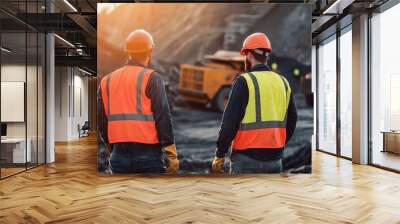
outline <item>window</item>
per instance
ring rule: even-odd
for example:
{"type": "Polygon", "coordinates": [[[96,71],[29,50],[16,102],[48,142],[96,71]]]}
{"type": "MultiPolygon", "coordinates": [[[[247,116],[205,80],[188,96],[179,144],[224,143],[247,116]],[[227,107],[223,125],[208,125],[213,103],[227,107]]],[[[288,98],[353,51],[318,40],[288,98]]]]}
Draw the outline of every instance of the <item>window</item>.
{"type": "Polygon", "coordinates": [[[345,157],[352,158],[352,38],[351,25],[348,28],[344,30],[342,35],[340,37],[340,154],[345,157]]]}
{"type": "Polygon", "coordinates": [[[336,40],[334,35],[332,38],[325,43],[320,45],[318,49],[318,88],[317,92],[318,96],[318,144],[318,149],[332,153],[336,153],[336,105],[336,40]]]}
{"type": "Polygon", "coordinates": [[[372,163],[376,165],[387,167],[393,169],[400,170],[400,102],[399,98],[400,94],[400,66],[398,56],[400,49],[400,33],[398,29],[398,21],[400,21],[400,4],[399,4],[379,14],[374,15],[371,19],[371,82],[370,112],[371,128],[370,132],[372,144],[371,153],[372,163]]]}

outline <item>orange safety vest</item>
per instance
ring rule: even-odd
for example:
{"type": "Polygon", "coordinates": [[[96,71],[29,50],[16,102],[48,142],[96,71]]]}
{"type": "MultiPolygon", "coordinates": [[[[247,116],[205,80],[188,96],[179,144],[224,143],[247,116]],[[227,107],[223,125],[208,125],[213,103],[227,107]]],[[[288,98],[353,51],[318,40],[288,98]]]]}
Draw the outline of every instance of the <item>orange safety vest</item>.
{"type": "Polygon", "coordinates": [[[284,77],[271,71],[263,71],[261,72],[251,72],[243,74],[242,75],[246,80],[249,92],[249,98],[244,117],[233,141],[232,150],[244,150],[258,148],[278,149],[284,147],[286,143],[286,117],[291,91],[289,84],[284,77]]]}
{"type": "Polygon", "coordinates": [[[151,99],[146,96],[145,92],[149,79],[154,71],[153,70],[137,66],[126,65],[103,78],[100,83],[103,102],[106,115],[108,119],[108,138],[110,144],[116,143],[131,142],[150,144],[160,143],[158,137],[152,110],[151,109],[151,99]]]}

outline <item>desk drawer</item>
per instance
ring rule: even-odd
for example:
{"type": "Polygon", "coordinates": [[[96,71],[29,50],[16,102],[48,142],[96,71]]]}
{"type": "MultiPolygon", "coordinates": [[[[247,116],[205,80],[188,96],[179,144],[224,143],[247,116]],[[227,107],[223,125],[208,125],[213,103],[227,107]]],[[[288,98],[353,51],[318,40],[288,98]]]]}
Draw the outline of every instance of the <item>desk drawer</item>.
{"type": "Polygon", "coordinates": [[[1,164],[9,164],[13,163],[13,146],[11,146],[7,144],[2,144],[1,147],[1,164]]]}
{"type": "Polygon", "coordinates": [[[400,154],[400,133],[385,133],[384,136],[385,147],[385,151],[391,152],[395,153],[400,154]]]}

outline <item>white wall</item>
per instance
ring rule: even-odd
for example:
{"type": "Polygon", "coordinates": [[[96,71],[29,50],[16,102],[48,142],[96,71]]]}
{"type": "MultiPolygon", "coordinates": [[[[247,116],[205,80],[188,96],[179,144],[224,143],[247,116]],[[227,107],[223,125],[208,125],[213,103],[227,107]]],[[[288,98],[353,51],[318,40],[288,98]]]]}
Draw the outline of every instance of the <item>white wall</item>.
{"type": "Polygon", "coordinates": [[[81,75],[83,74],[79,72],[77,76],[76,72],[78,70],[75,70],[74,80],[73,84],[74,88],[72,99],[75,101],[70,103],[75,107],[71,108],[72,112],[71,127],[72,127],[71,131],[70,135],[71,133],[72,138],[77,138],[79,137],[78,128],[78,124],[82,126],[86,120],[87,122],[88,120],[88,78],[81,75]]]}
{"type": "Polygon", "coordinates": [[[70,141],[79,137],[78,129],[78,125],[83,125],[88,119],[88,78],[81,72],[75,68],[67,67],[56,67],[56,75],[55,108],[55,121],[56,125],[55,141],[70,141]]]}
{"type": "MultiPolygon", "coordinates": [[[[40,163],[44,163],[45,138],[44,137],[45,132],[44,103],[45,96],[44,95],[44,76],[41,65],[38,67],[30,65],[26,66],[21,64],[3,64],[1,67],[1,81],[18,82],[22,82],[26,83],[26,106],[21,107],[24,114],[26,109],[26,121],[20,122],[7,122],[7,138],[25,138],[25,134],[29,140],[30,147],[32,152],[32,161],[35,162],[38,157],[40,163]]],[[[1,110],[10,110],[10,108],[1,108],[1,110]]]]}
{"type": "MultiPolygon", "coordinates": [[[[34,72],[36,75],[36,67],[32,66],[25,67],[25,65],[10,64],[6,64],[1,66],[1,81],[6,81],[4,82],[11,81],[26,82],[25,78],[26,74],[26,68],[29,75],[34,72]]],[[[25,137],[25,122],[7,122],[7,137],[25,137]]],[[[32,100],[33,102],[32,98],[36,98],[36,89],[31,89],[29,88],[27,93],[28,98],[27,100],[29,104],[32,100]]],[[[36,114],[28,113],[28,123],[34,120],[36,124],[36,114]]],[[[27,105],[30,106],[34,106],[36,109],[36,101],[34,105],[27,105]]],[[[1,108],[1,110],[5,110],[8,108],[1,108]]],[[[29,83],[31,86],[31,79],[29,83]]],[[[36,82],[32,84],[36,85],[36,82]]],[[[28,137],[30,137],[29,134],[28,132],[28,137]]],[[[29,127],[33,125],[28,125],[29,127]]]]}
{"type": "Polygon", "coordinates": [[[70,79],[69,75],[69,69],[66,67],[56,67],[55,70],[55,141],[68,141],[68,123],[69,111],[68,113],[69,104],[68,102],[69,98],[68,94],[69,90],[68,90],[70,82],[69,79],[70,79]]]}
{"type": "MultiPolygon", "coordinates": [[[[13,65],[9,64],[11,65],[2,65],[1,68],[1,81],[18,81],[25,82],[25,76],[26,72],[25,69],[26,69],[25,65],[13,65]]],[[[7,123],[7,137],[25,137],[25,122],[9,122],[11,123],[7,123]]],[[[7,108],[1,108],[1,110],[5,110],[7,108]]]]}

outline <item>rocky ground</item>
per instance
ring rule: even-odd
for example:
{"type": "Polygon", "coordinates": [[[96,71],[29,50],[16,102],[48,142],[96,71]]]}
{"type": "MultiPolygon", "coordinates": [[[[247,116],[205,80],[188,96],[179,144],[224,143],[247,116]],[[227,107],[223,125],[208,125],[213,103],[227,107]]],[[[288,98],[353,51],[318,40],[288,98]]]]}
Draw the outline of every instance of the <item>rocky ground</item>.
{"type": "MultiPolygon", "coordinates": [[[[176,107],[173,116],[175,136],[180,162],[181,160],[181,173],[209,173],[216,146],[216,141],[218,134],[222,114],[199,106],[195,108],[192,104],[190,107],[186,106],[180,106],[176,107]]],[[[284,168],[293,172],[311,172],[311,150],[310,141],[313,129],[313,108],[305,106],[304,98],[300,97],[296,97],[296,104],[298,108],[298,121],[296,130],[292,138],[288,144],[284,152],[284,168]]],[[[229,163],[226,163],[226,171],[229,163]]]]}
{"type": "MultiPolygon", "coordinates": [[[[180,163],[180,174],[205,174],[210,173],[211,162],[214,156],[216,144],[222,113],[217,112],[200,105],[179,104],[174,108],[173,117],[173,122],[175,137],[180,163]]],[[[298,95],[295,99],[298,111],[298,121],[295,133],[285,149],[283,164],[285,170],[289,170],[294,173],[302,172],[307,173],[311,172],[311,147],[310,142],[313,129],[313,111],[312,107],[307,107],[304,102],[304,98],[298,95]]],[[[98,163],[98,168],[99,172],[105,172],[108,162],[107,158],[108,154],[103,144],[99,140],[98,163]]],[[[227,172],[229,169],[229,158],[224,166],[227,172]]]]}

